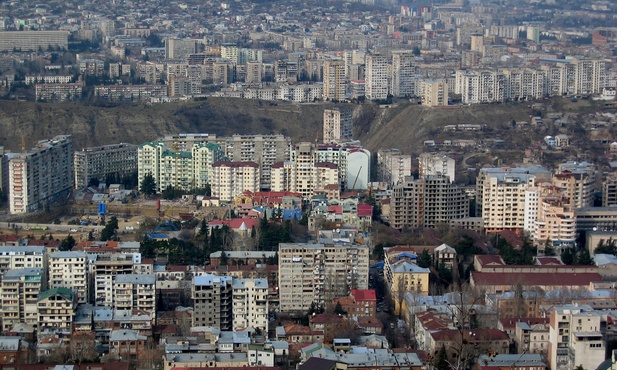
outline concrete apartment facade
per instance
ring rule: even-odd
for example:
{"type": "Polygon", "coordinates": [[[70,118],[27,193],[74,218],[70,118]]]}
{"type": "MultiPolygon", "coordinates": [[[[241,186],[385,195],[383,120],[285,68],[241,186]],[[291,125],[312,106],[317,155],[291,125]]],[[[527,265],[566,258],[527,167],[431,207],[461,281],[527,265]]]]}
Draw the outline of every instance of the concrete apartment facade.
{"type": "Polygon", "coordinates": [[[24,153],[12,154],[9,160],[9,198],[10,212],[14,214],[31,212],[48,207],[54,202],[59,200],[62,195],[66,195],[73,186],[73,143],[70,135],[60,135],[49,140],[39,141],[35,147],[24,153]]]}
{"type": "Polygon", "coordinates": [[[279,245],[279,286],[280,306],[281,312],[306,312],[313,302],[322,305],[332,302],[334,298],[348,296],[352,289],[368,289],[368,281],[369,248],[365,245],[351,244],[336,244],[320,243],[316,244],[290,243],[284,243],[279,245]]]}
{"type": "Polygon", "coordinates": [[[85,252],[73,251],[60,251],[49,254],[49,289],[60,288],[66,288],[72,290],[75,294],[76,301],[81,304],[88,303],[90,298],[89,279],[87,267],[87,255],[85,252]]]}
{"type": "Polygon", "coordinates": [[[115,174],[119,176],[126,176],[136,172],[138,168],[137,153],[137,145],[124,143],[84,148],[80,151],[75,151],[74,157],[75,189],[82,189],[87,187],[91,179],[95,178],[104,182],[107,176],[115,174]]]}
{"type": "Polygon", "coordinates": [[[235,197],[240,196],[245,190],[254,193],[260,190],[260,169],[258,164],[254,162],[236,162],[223,161],[212,164],[213,174],[211,185],[212,196],[218,198],[222,201],[233,201],[235,197]]]}

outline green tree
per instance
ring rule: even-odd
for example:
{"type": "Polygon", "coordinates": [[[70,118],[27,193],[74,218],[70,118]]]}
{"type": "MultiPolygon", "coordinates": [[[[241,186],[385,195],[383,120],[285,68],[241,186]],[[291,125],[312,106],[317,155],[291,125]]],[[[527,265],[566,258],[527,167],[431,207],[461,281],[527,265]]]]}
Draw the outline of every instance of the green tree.
{"type": "Polygon", "coordinates": [[[76,244],[76,242],[72,235],[68,235],[61,243],[59,247],[59,250],[62,251],[71,251],[74,247],[76,244]]]}
{"type": "Polygon", "coordinates": [[[450,370],[450,366],[447,360],[447,352],[445,346],[446,345],[442,345],[433,360],[433,365],[435,369],[436,370],[450,370]]]}
{"type": "Polygon", "coordinates": [[[152,195],[156,193],[156,183],[154,177],[149,173],[144,176],[144,177],[140,185],[140,192],[147,196],[152,195]]]}
{"type": "Polygon", "coordinates": [[[585,248],[581,250],[576,254],[574,263],[577,265],[594,265],[594,261],[593,259],[586,248],[585,248]]]}
{"type": "Polygon", "coordinates": [[[226,253],[224,252],[226,251],[221,251],[220,264],[224,266],[228,264],[228,258],[226,253]]]}
{"type": "Polygon", "coordinates": [[[571,248],[566,248],[561,254],[561,259],[563,263],[567,265],[571,265],[574,263],[575,257],[575,256],[571,248]]]}
{"type": "Polygon", "coordinates": [[[424,249],[420,255],[417,261],[417,265],[423,268],[427,268],[431,266],[432,264],[432,259],[430,254],[427,249],[424,249]]]}
{"type": "Polygon", "coordinates": [[[112,216],[104,228],[101,232],[101,241],[106,241],[111,240],[114,238],[116,231],[119,227],[117,218],[114,216],[112,216]]]}
{"type": "Polygon", "coordinates": [[[343,309],[341,304],[338,300],[334,308],[334,314],[341,315],[345,315],[348,313],[344,310],[343,309]]]}
{"type": "Polygon", "coordinates": [[[613,240],[612,237],[606,241],[603,239],[600,240],[597,246],[594,251],[595,254],[613,254],[613,255],[617,254],[617,249],[616,240],[613,240]]]}

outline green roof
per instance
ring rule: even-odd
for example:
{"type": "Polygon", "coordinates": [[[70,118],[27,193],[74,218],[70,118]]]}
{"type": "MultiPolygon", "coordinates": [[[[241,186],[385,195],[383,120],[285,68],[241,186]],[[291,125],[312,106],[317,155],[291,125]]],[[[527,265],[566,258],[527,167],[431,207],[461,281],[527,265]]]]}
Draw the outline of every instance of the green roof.
{"type": "Polygon", "coordinates": [[[46,291],[40,293],[38,297],[37,301],[40,301],[48,298],[55,295],[59,295],[68,300],[73,300],[75,295],[73,291],[70,289],[62,287],[58,287],[60,288],[53,288],[46,291]]]}

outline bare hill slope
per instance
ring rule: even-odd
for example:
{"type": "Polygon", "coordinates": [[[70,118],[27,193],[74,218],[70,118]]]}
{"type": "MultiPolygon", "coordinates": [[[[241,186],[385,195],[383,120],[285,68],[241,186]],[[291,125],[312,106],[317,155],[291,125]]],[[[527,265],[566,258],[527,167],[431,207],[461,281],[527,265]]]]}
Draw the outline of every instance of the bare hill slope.
{"type": "MultiPolygon", "coordinates": [[[[221,98],[210,98],[206,100],[169,104],[102,107],[71,104],[47,104],[27,102],[0,101],[0,144],[13,151],[20,151],[22,135],[28,148],[37,141],[61,134],[73,134],[76,148],[122,142],[139,143],[155,139],[166,134],[203,132],[220,135],[269,133],[278,133],[291,136],[294,141],[313,141],[321,137],[323,109],[331,104],[300,104],[221,98]]],[[[494,125],[515,120],[528,120],[530,112],[526,105],[489,105],[442,110],[427,108],[415,105],[383,108],[370,104],[345,106],[354,110],[355,135],[371,152],[383,147],[394,147],[411,152],[419,152],[423,140],[436,137],[444,125],[463,123],[494,125]]]]}

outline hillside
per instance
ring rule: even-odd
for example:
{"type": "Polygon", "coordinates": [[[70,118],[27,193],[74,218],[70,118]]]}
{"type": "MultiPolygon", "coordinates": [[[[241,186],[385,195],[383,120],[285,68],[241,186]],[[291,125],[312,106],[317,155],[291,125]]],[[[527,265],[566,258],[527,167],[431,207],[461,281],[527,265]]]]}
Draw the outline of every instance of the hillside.
{"type": "MultiPolygon", "coordinates": [[[[324,108],[332,104],[301,104],[222,98],[209,98],[205,100],[170,104],[103,107],[78,105],[73,103],[49,104],[28,102],[0,101],[0,144],[13,151],[20,151],[22,134],[27,147],[31,147],[38,140],[46,139],[58,134],[70,134],[74,136],[75,148],[121,142],[140,143],[151,140],[166,134],[203,132],[220,135],[268,133],[278,133],[291,136],[294,141],[313,141],[321,136],[322,114],[324,108]]],[[[409,152],[419,152],[423,140],[436,137],[444,125],[463,123],[497,125],[514,120],[529,120],[530,110],[526,105],[487,105],[449,110],[436,110],[414,105],[385,108],[370,104],[345,106],[354,109],[355,136],[371,151],[384,147],[396,147],[409,152]]]]}

